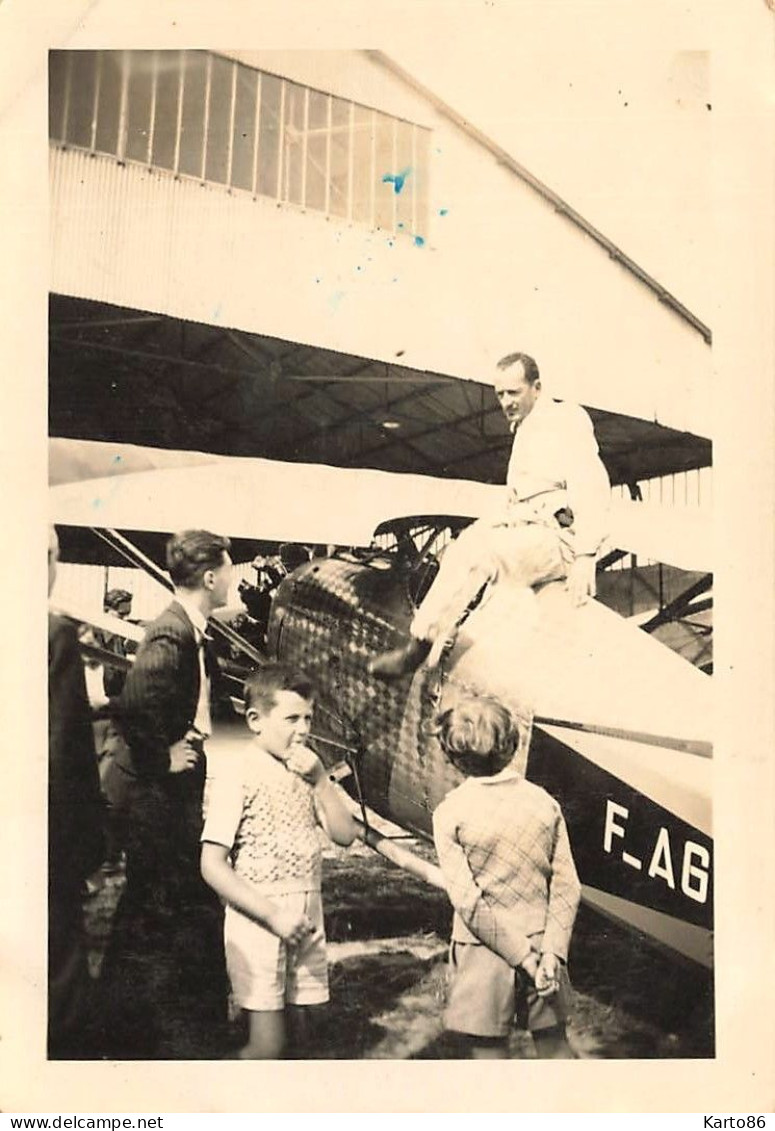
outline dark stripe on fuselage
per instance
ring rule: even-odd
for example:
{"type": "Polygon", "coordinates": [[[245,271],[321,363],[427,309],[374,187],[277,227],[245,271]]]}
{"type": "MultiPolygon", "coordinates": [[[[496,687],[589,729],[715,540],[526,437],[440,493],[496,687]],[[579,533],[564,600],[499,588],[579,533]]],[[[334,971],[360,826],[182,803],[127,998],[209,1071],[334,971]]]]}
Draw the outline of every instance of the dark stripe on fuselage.
{"type": "Polygon", "coordinates": [[[713,754],[712,743],[699,740],[690,740],[584,722],[536,716],[534,721],[537,725],[551,726],[604,736],[624,739],[628,741],[664,748],[672,749],[710,759],[713,754]]]}
{"type": "Polygon", "coordinates": [[[583,883],[710,929],[713,923],[712,839],[619,778],[590,761],[538,728],[534,730],[527,770],[528,778],[544,787],[560,803],[567,823],[577,869],[583,883]],[[689,853],[685,872],[684,858],[689,853]]]}

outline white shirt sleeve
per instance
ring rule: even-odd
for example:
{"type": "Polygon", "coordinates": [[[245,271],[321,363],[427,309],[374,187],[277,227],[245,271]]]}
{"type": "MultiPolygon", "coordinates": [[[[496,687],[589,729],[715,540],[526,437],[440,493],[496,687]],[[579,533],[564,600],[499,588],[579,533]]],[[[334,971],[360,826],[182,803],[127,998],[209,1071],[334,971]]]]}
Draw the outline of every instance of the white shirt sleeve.
{"type": "Polygon", "coordinates": [[[208,781],[206,816],[201,838],[202,842],[212,842],[232,849],[243,813],[244,794],[241,776],[232,769],[218,774],[208,781]]]}
{"type": "Polygon", "coordinates": [[[608,533],[610,505],[610,484],[606,470],[599,456],[599,451],[591,420],[587,413],[577,405],[564,404],[564,435],[566,443],[566,490],[569,506],[574,515],[575,547],[576,554],[596,554],[608,533]]]}

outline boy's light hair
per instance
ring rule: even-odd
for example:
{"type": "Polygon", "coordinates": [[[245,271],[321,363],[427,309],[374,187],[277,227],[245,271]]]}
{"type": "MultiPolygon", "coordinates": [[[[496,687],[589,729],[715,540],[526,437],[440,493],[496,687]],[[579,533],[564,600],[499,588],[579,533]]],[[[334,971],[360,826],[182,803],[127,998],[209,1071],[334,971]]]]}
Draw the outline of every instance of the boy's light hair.
{"type": "Polygon", "coordinates": [[[520,737],[519,725],[506,707],[495,699],[482,696],[466,696],[436,717],[436,734],[447,757],[464,775],[478,777],[494,775],[506,767],[513,759],[520,737]]]}
{"type": "Polygon", "coordinates": [[[315,691],[312,681],[301,671],[278,661],[270,661],[249,675],[245,681],[243,691],[246,713],[252,709],[262,716],[268,713],[275,706],[277,693],[285,690],[294,692],[307,701],[314,699],[315,691]]]}

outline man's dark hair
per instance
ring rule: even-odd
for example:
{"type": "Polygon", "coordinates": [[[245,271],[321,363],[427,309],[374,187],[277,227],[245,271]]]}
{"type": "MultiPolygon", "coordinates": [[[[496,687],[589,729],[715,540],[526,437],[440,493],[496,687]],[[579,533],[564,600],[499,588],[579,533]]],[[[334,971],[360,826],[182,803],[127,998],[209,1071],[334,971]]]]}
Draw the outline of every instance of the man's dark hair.
{"type": "Polygon", "coordinates": [[[245,681],[243,693],[245,702],[245,710],[255,709],[261,716],[267,714],[275,705],[278,692],[285,691],[293,691],[305,700],[313,700],[315,693],[314,683],[300,670],[278,661],[270,661],[249,675],[245,681]]]}
{"type": "Polygon", "coordinates": [[[187,530],[174,535],[167,544],[166,556],[169,573],[174,585],[186,589],[195,589],[200,586],[204,575],[208,570],[218,569],[223,563],[223,555],[229,551],[231,544],[229,539],[204,530],[187,530]]]}
{"type": "Polygon", "coordinates": [[[533,385],[540,380],[540,374],[536,361],[530,356],[521,352],[515,352],[505,356],[498,361],[496,368],[499,370],[506,370],[518,363],[522,363],[525,379],[529,384],[533,385]]]}

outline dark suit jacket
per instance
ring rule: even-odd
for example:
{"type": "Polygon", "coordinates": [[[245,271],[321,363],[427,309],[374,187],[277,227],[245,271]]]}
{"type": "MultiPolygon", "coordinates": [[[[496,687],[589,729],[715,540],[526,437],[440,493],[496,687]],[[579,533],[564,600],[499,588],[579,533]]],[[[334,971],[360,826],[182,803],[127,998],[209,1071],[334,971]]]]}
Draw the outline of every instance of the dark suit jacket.
{"type": "MultiPolygon", "coordinates": [[[[198,840],[201,827],[201,807],[206,768],[204,757],[193,771],[169,773],[169,747],[185,736],[194,722],[200,689],[200,671],[196,633],[183,607],[175,600],[147,628],[118,702],[119,722],[131,752],[131,766],[123,766],[134,780],[130,784],[130,838],[127,848],[129,870],[136,861],[147,877],[152,873],[173,881],[176,873],[198,873],[198,840]]],[[[205,655],[206,667],[211,680],[211,700],[217,692],[217,662],[207,648],[205,655]]]]}
{"type": "Polygon", "coordinates": [[[98,867],[103,857],[103,805],[100,792],[92,722],[76,628],[71,620],[49,613],[49,864],[50,884],[53,896],[77,889],[82,881],[98,867]]]}
{"type": "Polygon", "coordinates": [[[184,736],[193,723],[199,696],[200,671],[195,630],[183,608],[174,600],[157,619],[149,624],[125,683],[119,702],[119,713],[126,738],[132,750],[134,771],[140,779],[156,779],[166,777],[169,771],[169,747],[184,736]]]}
{"type": "MultiPolygon", "coordinates": [[[[105,650],[119,657],[125,657],[134,653],[136,649],[134,642],[126,639],[119,635],[99,630],[95,630],[95,637],[97,644],[105,650]]],[[[122,692],[126,678],[126,670],[105,664],[103,670],[103,688],[106,696],[112,699],[117,698],[122,692]]]]}
{"type": "MultiPolygon", "coordinates": [[[[111,1055],[168,1057],[199,1033],[203,1049],[208,1039],[211,1045],[225,1016],[227,998],[223,949],[222,908],[214,892],[203,881],[199,867],[205,759],[192,771],[169,773],[169,748],[193,726],[199,695],[200,669],[195,630],[181,605],[175,601],[147,628],[119,700],[119,721],[131,751],[132,773],[127,776],[126,884],[115,916],[112,937],[102,968],[103,1011],[108,1027],[106,1043],[111,1055]]],[[[204,655],[214,698],[218,663],[204,655]]]]}

